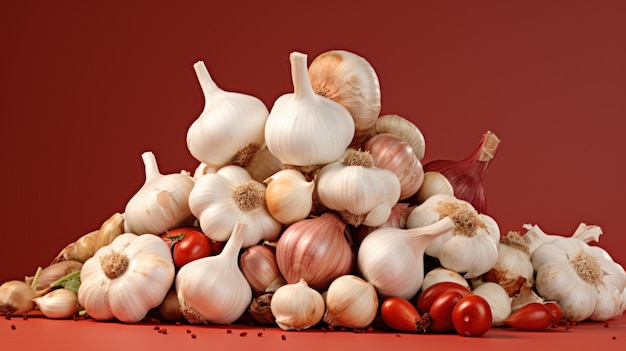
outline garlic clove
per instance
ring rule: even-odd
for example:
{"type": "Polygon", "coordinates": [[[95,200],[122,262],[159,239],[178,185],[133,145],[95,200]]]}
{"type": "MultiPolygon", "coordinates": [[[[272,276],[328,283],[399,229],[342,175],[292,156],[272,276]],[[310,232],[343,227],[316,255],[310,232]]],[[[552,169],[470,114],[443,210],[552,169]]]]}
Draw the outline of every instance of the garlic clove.
{"type": "Polygon", "coordinates": [[[390,133],[398,136],[405,140],[411,147],[419,160],[422,161],[425,153],[425,143],[424,136],[416,125],[404,117],[394,114],[379,116],[375,123],[375,130],[376,134],[386,133],[390,133]]]}
{"type": "Polygon", "coordinates": [[[63,288],[56,289],[40,297],[33,299],[39,309],[46,317],[54,319],[64,319],[73,317],[78,311],[78,300],[77,295],[73,292],[63,288]]]}
{"type": "Polygon", "coordinates": [[[421,287],[422,292],[432,285],[441,282],[452,282],[457,283],[470,289],[470,286],[466,279],[460,274],[458,272],[448,269],[444,267],[436,267],[428,272],[424,277],[421,287]]]}
{"type": "Polygon", "coordinates": [[[530,283],[532,286],[534,277],[534,269],[530,258],[528,245],[522,236],[518,233],[512,231],[502,238],[501,242],[497,244],[498,252],[498,257],[494,266],[482,276],[484,280],[497,283],[505,288],[510,297],[518,293],[523,284],[530,283]]]}
{"type": "Polygon", "coordinates": [[[308,286],[305,280],[302,279],[297,282],[284,285],[275,291],[271,299],[270,307],[272,315],[275,317],[276,324],[283,330],[302,330],[307,329],[317,324],[322,320],[325,310],[325,303],[321,294],[316,290],[308,286]]]}
{"type": "Polygon", "coordinates": [[[492,314],[492,326],[496,326],[503,325],[504,320],[512,313],[511,300],[507,291],[503,287],[496,283],[490,282],[485,282],[472,290],[472,293],[483,297],[489,304],[492,314]]]}
{"type": "Polygon", "coordinates": [[[240,255],[239,262],[240,268],[254,292],[260,294],[267,292],[272,292],[286,283],[280,272],[276,261],[275,248],[268,245],[258,244],[248,248],[240,255]]]}
{"type": "Polygon", "coordinates": [[[201,162],[211,166],[221,166],[229,164],[234,164],[245,168],[248,163],[264,143],[264,128],[269,113],[267,108],[261,100],[253,96],[241,93],[225,91],[218,87],[210,75],[203,61],[198,61],[193,66],[205,98],[205,105],[201,114],[190,126],[187,133],[187,145],[192,156],[201,162]]]}
{"type": "Polygon", "coordinates": [[[355,132],[354,121],[348,110],[341,105],[325,97],[316,94],[312,89],[307,69],[307,55],[293,51],[290,55],[291,70],[294,89],[293,93],[283,95],[276,100],[269,114],[265,127],[265,141],[268,149],[288,168],[295,168],[306,174],[312,174],[320,167],[334,161],[340,157],[352,140],[355,132]]]}
{"type": "Polygon", "coordinates": [[[285,169],[275,173],[264,181],[267,187],[265,196],[268,211],[280,223],[288,225],[305,218],[310,215],[313,205],[313,193],[315,186],[314,181],[308,181],[303,174],[298,171],[291,169],[285,169]]]}
{"type": "Polygon", "coordinates": [[[424,176],[423,181],[421,186],[418,190],[416,194],[416,198],[418,205],[424,202],[430,197],[437,194],[445,194],[450,196],[454,196],[454,190],[451,184],[447,178],[440,173],[435,171],[428,171],[424,172],[424,176]]]}
{"type": "Polygon", "coordinates": [[[353,275],[345,275],[337,278],[331,283],[325,295],[326,311],[323,318],[324,322],[331,326],[336,327],[340,326],[350,328],[363,329],[370,325],[376,317],[378,310],[378,298],[374,286],[360,277],[353,275]]]}

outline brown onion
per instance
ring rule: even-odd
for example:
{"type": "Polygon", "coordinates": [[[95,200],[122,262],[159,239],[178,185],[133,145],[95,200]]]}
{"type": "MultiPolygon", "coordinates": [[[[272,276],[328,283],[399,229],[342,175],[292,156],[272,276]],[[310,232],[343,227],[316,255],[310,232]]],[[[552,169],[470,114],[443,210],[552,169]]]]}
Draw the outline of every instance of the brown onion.
{"type": "Polygon", "coordinates": [[[301,279],[305,280],[310,287],[321,291],[326,289],[333,280],[342,275],[350,273],[353,269],[354,257],[350,235],[346,225],[339,216],[331,212],[326,212],[319,216],[301,220],[287,227],[279,239],[276,248],[276,255],[278,267],[282,275],[289,284],[298,283],[301,279]]]}
{"type": "Polygon", "coordinates": [[[447,178],[454,190],[454,196],[459,199],[467,201],[476,209],[478,213],[485,213],[487,208],[486,202],[486,198],[483,185],[483,181],[491,161],[495,156],[500,140],[493,132],[487,131],[482,137],[479,144],[476,148],[469,156],[464,159],[459,161],[441,160],[436,160],[426,163],[423,168],[425,172],[434,171],[439,172],[447,178]]]}

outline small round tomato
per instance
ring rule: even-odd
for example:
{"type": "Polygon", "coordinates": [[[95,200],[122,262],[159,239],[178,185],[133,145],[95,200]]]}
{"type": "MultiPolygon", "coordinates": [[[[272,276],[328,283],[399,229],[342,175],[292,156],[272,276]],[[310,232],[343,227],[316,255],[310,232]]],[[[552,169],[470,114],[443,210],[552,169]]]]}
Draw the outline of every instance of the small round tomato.
{"type": "Polygon", "coordinates": [[[455,306],[464,295],[458,291],[450,290],[439,295],[432,304],[428,314],[429,314],[430,321],[429,330],[435,332],[445,332],[454,330],[452,319],[452,312],[455,306]]]}
{"type": "Polygon", "coordinates": [[[411,302],[404,298],[400,297],[390,297],[385,299],[381,305],[380,311],[383,322],[389,327],[395,330],[400,331],[411,332],[424,331],[425,328],[424,321],[415,307],[411,302]]]}
{"type": "Polygon", "coordinates": [[[562,316],[562,309],[560,305],[557,302],[553,301],[546,301],[544,304],[551,312],[552,325],[554,326],[558,325],[559,322],[561,322],[562,316]]]}
{"type": "Polygon", "coordinates": [[[175,266],[180,268],[191,261],[211,255],[211,244],[210,240],[206,235],[195,228],[189,227],[185,227],[171,230],[161,236],[170,247],[175,266]]]}
{"type": "Polygon", "coordinates": [[[460,293],[464,296],[469,294],[470,290],[466,287],[460,284],[455,282],[443,281],[432,285],[427,288],[418,296],[416,304],[417,310],[422,314],[430,311],[430,308],[433,302],[443,293],[449,291],[456,291],[460,293]]]}
{"type": "Polygon", "coordinates": [[[483,335],[490,329],[492,322],[492,313],[488,302],[481,296],[474,294],[468,294],[459,300],[452,311],[452,320],[454,328],[460,335],[467,336],[478,336],[483,335]]]}

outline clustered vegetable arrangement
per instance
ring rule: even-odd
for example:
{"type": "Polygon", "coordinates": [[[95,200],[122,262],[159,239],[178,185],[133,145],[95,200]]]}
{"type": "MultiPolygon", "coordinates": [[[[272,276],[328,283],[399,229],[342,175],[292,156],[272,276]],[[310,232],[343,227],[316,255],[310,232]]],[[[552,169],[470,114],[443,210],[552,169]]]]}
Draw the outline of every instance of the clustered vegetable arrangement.
{"type": "Polygon", "coordinates": [[[562,322],[605,321],[622,314],[626,307],[626,272],[602,248],[588,244],[603,234],[599,226],[581,224],[572,236],[545,234],[537,225],[523,225],[524,232],[512,231],[502,235],[497,222],[488,214],[482,181],[500,141],[493,132],[485,132],[475,150],[462,161],[437,160],[422,164],[426,145],[421,131],[410,121],[398,115],[381,115],[379,79],[366,59],[345,50],[333,50],[319,55],[307,66],[307,55],[294,51],[290,56],[294,92],[278,97],[270,111],[254,96],[221,90],[211,78],[203,62],[193,65],[206,99],[204,111],[188,128],[187,146],[199,164],[193,173],[160,174],[153,152],[142,153],[146,176],[145,183],[127,203],[123,213],[115,213],[97,229],[63,248],[51,265],[22,281],[10,281],[0,285],[0,315],[24,315],[38,308],[48,318],[70,318],[82,314],[95,319],[137,323],[154,311],[166,320],[199,324],[230,324],[250,315],[256,323],[277,326],[285,330],[300,330],[322,326],[367,329],[380,320],[385,328],[405,332],[453,332],[467,336],[484,335],[491,327],[509,327],[521,330],[542,330],[562,322]]]}

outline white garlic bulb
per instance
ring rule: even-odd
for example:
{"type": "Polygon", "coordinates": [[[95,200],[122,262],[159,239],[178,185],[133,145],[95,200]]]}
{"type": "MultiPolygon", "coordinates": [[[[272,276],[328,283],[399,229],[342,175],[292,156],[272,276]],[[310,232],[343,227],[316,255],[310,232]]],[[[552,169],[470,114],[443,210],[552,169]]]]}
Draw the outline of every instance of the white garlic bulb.
{"type": "Polygon", "coordinates": [[[277,289],[272,296],[270,304],[271,312],[274,316],[277,324],[282,330],[300,330],[307,329],[317,324],[322,320],[325,310],[325,303],[321,294],[316,290],[308,286],[305,280],[302,279],[298,282],[284,285],[277,289]]]}
{"type": "Polygon", "coordinates": [[[371,324],[375,318],[378,311],[378,297],[375,289],[372,284],[357,276],[353,275],[344,275],[335,279],[329,286],[325,296],[326,306],[326,311],[323,318],[324,322],[331,326],[336,327],[340,326],[350,328],[361,329],[365,328],[371,324]]]}
{"type": "Polygon", "coordinates": [[[228,165],[221,168],[215,173],[205,174],[197,180],[189,196],[189,204],[191,211],[199,221],[203,232],[212,240],[220,242],[226,241],[230,236],[236,222],[243,222],[248,224],[245,228],[243,247],[249,247],[263,240],[274,240],[279,235],[282,225],[271,216],[267,209],[265,198],[266,187],[263,183],[253,180],[247,171],[242,166],[228,165]]]}
{"type": "Polygon", "coordinates": [[[44,295],[33,300],[37,305],[38,309],[42,312],[42,314],[48,318],[55,319],[61,319],[70,318],[77,314],[79,305],[76,293],[61,287],[60,289],[56,289],[44,295]]]}
{"type": "Polygon", "coordinates": [[[355,137],[366,133],[373,127],[381,109],[381,92],[378,78],[374,69],[366,59],[352,52],[344,50],[331,50],[318,55],[311,63],[308,70],[313,90],[318,94],[326,97],[344,106],[353,117],[356,131],[355,137]]]}
{"type": "MultiPolygon", "coordinates": [[[[563,237],[565,235],[549,234],[545,233],[538,225],[524,224],[523,227],[528,231],[522,236],[528,245],[529,254],[532,255],[535,249],[544,243],[552,241],[554,239],[563,237]]],[[[579,239],[587,243],[594,241],[598,242],[600,237],[603,233],[601,227],[594,225],[588,225],[581,222],[571,237],[579,239]]]]}
{"type": "Polygon", "coordinates": [[[253,96],[245,94],[225,91],[218,87],[209,74],[204,62],[198,61],[193,66],[205,97],[205,106],[199,117],[190,126],[187,133],[187,146],[193,157],[207,165],[218,166],[233,164],[245,167],[249,161],[262,146],[264,142],[264,128],[269,113],[267,108],[262,101],[253,96]]]}
{"type": "Polygon", "coordinates": [[[394,114],[388,114],[379,117],[375,122],[375,134],[386,133],[390,133],[399,136],[407,142],[411,146],[417,157],[421,161],[423,160],[425,152],[425,143],[424,136],[416,125],[409,120],[401,116],[394,114]]]}
{"type": "Polygon", "coordinates": [[[449,232],[434,239],[425,250],[426,254],[438,259],[442,266],[464,274],[464,278],[475,278],[490,270],[496,263],[498,256],[497,245],[500,239],[500,231],[498,225],[494,219],[484,214],[480,214],[467,202],[446,194],[438,194],[430,197],[423,203],[414,208],[409,215],[407,222],[408,228],[415,228],[435,223],[443,217],[450,217],[455,224],[449,232]]]}
{"type": "Polygon", "coordinates": [[[296,168],[307,174],[312,173],[321,166],[330,163],[340,157],[352,140],[354,133],[354,122],[351,115],[345,107],[325,97],[315,94],[311,86],[307,69],[307,55],[294,51],[290,55],[291,69],[294,93],[284,94],[276,100],[269,114],[265,127],[265,139],[267,147],[287,168],[296,168]]]}
{"type": "Polygon", "coordinates": [[[125,208],[124,217],[124,226],[125,232],[144,234],[145,233],[159,234],[175,227],[190,217],[191,213],[188,202],[189,195],[194,185],[194,179],[189,175],[181,173],[162,175],[159,171],[155,157],[152,152],[145,152],[141,155],[143,160],[145,169],[145,182],[135,195],[130,199],[125,208]]]}
{"type": "Polygon", "coordinates": [[[455,225],[448,216],[435,223],[424,227],[409,229],[403,229],[391,227],[381,227],[368,234],[362,241],[357,254],[358,270],[367,281],[374,285],[379,297],[399,296],[408,299],[412,298],[420,289],[424,276],[424,269],[423,254],[428,244],[438,237],[452,230],[455,225]]]}
{"type": "Polygon", "coordinates": [[[184,316],[190,323],[197,324],[204,323],[229,324],[237,320],[247,309],[252,299],[252,290],[248,282],[238,266],[238,256],[247,232],[247,224],[238,221],[234,227],[232,233],[224,248],[218,255],[201,258],[188,263],[181,268],[176,276],[175,285],[180,306],[184,316]]]}
{"type": "Polygon", "coordinates": [[[315,186],[315,182],[307,180],[303,174],[298,171],[291,169],[285,169],[275,173],[264,181],[267,187],[266,192],[266,202],[268,210],[273,217],[282,224],[288,225],[302,219],[305,219],[311,212],[313,205],[313,193],[315,186]]]}
{"type": "Polygon", "coordinates": [[[355,226],[364,225],[375,227],[382,225],[390,216],[392,207],[398,202],[401,190],[400,181],[394,173],[386,169],[376,167],[372,155],[367,152],[347,149],[343,156],[336,161],[323,167],[318,174],[317,183],[317,192],[320,202],[325,206],[340,213],[345,222],[355,226]]]}

